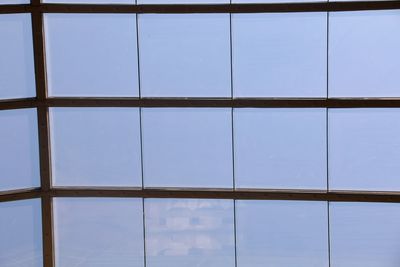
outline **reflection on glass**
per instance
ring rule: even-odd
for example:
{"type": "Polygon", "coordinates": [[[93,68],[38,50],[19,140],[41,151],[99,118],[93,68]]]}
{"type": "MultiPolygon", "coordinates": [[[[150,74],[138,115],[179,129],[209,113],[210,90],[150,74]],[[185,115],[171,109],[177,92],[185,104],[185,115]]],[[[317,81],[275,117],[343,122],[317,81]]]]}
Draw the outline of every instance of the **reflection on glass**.
{"type": "Polygon", "coordinates": [[[124,267],[144,267],[143,221],[142,200],[129,198],[58,198],[54,200],[55,261],[57,267],[85,266],[124,267]]]}
{"type": "Polygon", "coordinates": [[[233,67],[234,97],[326,97],[326,49],[327,13],[308,12],[306,13],[270,13],[248,14],[232,14],[233,67]]]}
{"type": "Polygon", "coordinates": [[[146,262],[147,267],[162,267],[166,266],[185,267],[189,266],[206,267],[234,267],[235,265],[233,200],[185,199],[146,199],[145,204],[146,242],[146,262]]]}
{"type": "Polygon", "coordinates": [[[37,267],[43,267],[42,251],[42,239],[41,212],[40,199],[35,199],[31,200],[27,200],[7,202],[0,202],[0,265],[4,267],[22,266],[37,267]]]}
{"type": "Polygon", "coordinates": [[[55,185],[72,186],[141,186],[141,160],[140,129],[139,108],[54,108],[50,110],[53,178],[55,185]]]}
{"type": "Polygon", "coordinates": [[[15,110],[6,110],[0,111],[0,190],[7,190],[24,188],[37,187],[40,185],[39,157],[38,138],[36,109],[17,109],[15,110]]]}
{"type": "Polygon", "coordinates": [[[55,96],[106,96],[121,97],[128,96],[133,97],[138,96],[138,74],[136,30],[136,15],[132,14],[45,14],[46,54],[50,95],[55,96]]]}
{"type": "Polygon", "coordinates": [[[400,262],[400,256],[399,252],[400,244],[400,205],[397,203],[330,203],[330,224],[331,256],[331,267],[375,267],[379,266],[390,267],[398,267],[400,262]]]}
{"type": "Polygon", "coordinates": [[[198,187],[225,188],[232,187],[233,182],[232,173],[232,155],[231,110],[227,108],[144,108],[142,112],[144,183],[146,187],[198,187]]]}
{"type": "Polygon", "coordinates": [[[229,14],[145,14],[139,16],[139,32],[141,87],[142,96],[147,97],[231,97],[230,78],[230,26],[229,14]]]}
{"type": "Polygon", "coordinates": [[[247,188],[265,188],[286,189],[290,188],[315,189],[326,189],[326,109],[300,109],[296,108],[288,109],[279,108],[275,109],[245,109],[235,109],[234,114],[235,170],[235,179],[236,187],[247,188]]]}
{"type": "Polygon", "coordinates": [[[380,191],[396,191],[400,190],[400,182],[399,178],[400,168],[400,109],[380,108],[366,109],[333,109],[329,110],[329,183],[331,189],[375,190],[380,191]]]}
{"type": "Polygon", "coordinates": [[[329,32],[329,96],[334,97],[400,97],[400,77],[399,73],[400,65],[400,35],[396,34],[400,26],[400,12],[396,10],[380,11],[344,12],[336,12],[330,13],[329,32]]]}
{"type": "Polygon", "coordinates": [[[271,266],[278,267],[282,266],[289,267],[329,267],[328,252],[328,234],[327,203],[323,202],[303,201],[249,201],[237,201],[236,208],[237,254],[237,267],[260,267],[271,266]]]}
{"type": "Polygon", "coordinates": [[[135,0],[42,0],[43,3],[59,3],[76,4],[74,3],[83,4],[135,4],[135,0]]]}
{"type": "Polygon", "coordinates": [[[0,19],[0,99],[35,97],[35,88],[34,67],[33,52],[32,35],[31,18],[29,14],[1,14],[0,19]]]}

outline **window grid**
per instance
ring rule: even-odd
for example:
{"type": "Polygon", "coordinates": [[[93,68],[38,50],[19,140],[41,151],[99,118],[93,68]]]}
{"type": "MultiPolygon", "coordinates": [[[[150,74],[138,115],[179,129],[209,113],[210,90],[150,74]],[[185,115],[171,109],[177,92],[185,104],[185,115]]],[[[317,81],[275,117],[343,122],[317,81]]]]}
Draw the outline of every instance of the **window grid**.
{"type": "MultiPolygon", "coordinates": [[[[55,266],[53,227],[53,215],[52,198],[57,197],[128,197],[151,198],[192,198],[213,199],[294,200],[327,201],[328,217],[328,254],[330,263],[330,238],[329,203],[338,201],[349,202],[400,202],[400,195],[394,192],[364,192],[356,191],[334,192],[330,191],[327,179],[327,191],[293,190],[282,190],[278,191],[270,190],[234,190],[234,184],[235,175],[233,172],[233,190],[173,189],[169,190],[155,189],[138,189],[116,188],[111,189],[91,188],[52,188],[51,178],[49,128],[49,107],[225,107],[232,108],[251,107],[267,108],[278,107],[311,107],[334,108],[387,107],[400,108],[400,99],[385,99],[381,98],[367,99],[358,98],[338,99],[327,98],[317,99],[232,99],[232,18],[230,14],[231,92],[231,98],[225,99],[178,99],[174,98],[152,99],[140,99],[140,74],[139,78],[139,98],[47,98],[47,92],[43,26],[43,13],[50,13],[229,13],[284,12],[328,12],[327,25],[329,30],[329,11],[381,10],[392,9],[400,9],[400,1],[348,2],[303,3],[279,4],[250,4],[162,5],[113,5],[43,4],[38,0],[32,0],[31,4],[19,5],[0,5],[0,14],[9,13],[22,13],[29,12],[32,17],[32,27],[36,85],[36,98],[31,98],[0,101],[0,109],[10,109],[36,107],[38,116],[41,188],[14,190],[0,193],[0,202],[24,199],[41,198],[42,204],[42,221],[43,261],[45,267],[51,267],[55,266]]],[[[235,241],[235,265],[237,265],[236,250],[236,225],[234,225],[235,241]]],[[[236,222],[236,201],[234,201],[234,222],[236,222]]],[[[143,200],[143,222],[145,217],[143,200]]],[[[328,136],[328,116],[326,123],[328,136]]]]}

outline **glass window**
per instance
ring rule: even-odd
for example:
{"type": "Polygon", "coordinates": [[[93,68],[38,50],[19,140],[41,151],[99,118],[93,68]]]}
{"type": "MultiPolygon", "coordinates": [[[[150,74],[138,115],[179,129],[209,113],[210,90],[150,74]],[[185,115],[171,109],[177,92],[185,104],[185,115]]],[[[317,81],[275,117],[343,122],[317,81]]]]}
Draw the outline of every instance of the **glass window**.
{"type": "Polygon", "coordinates": [[[400,109],[381,108],[365,109],[329,109],[329,184],[331,189],[346,189],[359,190],[396,191],[400,190],[400,180],[398,179],[400,171],[400,109]]]}
{"type": "Polygon", "coordinates": [[[400,35],[397,34],[400,24],[400,10],[391,10],[387,11],[338,12],[330,13],[329,46],[329,97],[400,97],[400,77],[399,73],[400,65],[400,35]]]}
{"type": "Polygon", "coordinates": [[[400,205],[397,203],[330,203],[330,224],[331,256],[331,267],[374,267],[378,266],[395,267],[399,267],[400,227],[400,205]]]}
{"type": "Polygon", "coordinates": [[[301,201],[249,201],[237,201],[236,209],[237,253],[237,267],[259,267],[272,266],[277,267],[281,266],[290,267],[308,267],[312,266],[325,267],[329,267],[328,252],[328,232],[327,203],[323,202],[301,201]]]}
{"type": "Polygon", "coordinates": [[[294,108],[288,109],[280,108],[264,109],[260,108],[252,109],[244,109],[235,109],[234,113],[235,171],[235,179],[236,187],[243,188],[265,188],[286,189],[290,188],[303,189],[326,189],[327,184],[326,175],[327,171],[326,138],[326,109],[304,109],[294,108]]]}
{"type": "Polygon", "coordinates": [[[139,108],[53,108],[50,113],[51,123],[52,162],[53,170],[53,180],[55,185],[68,186],[141,186],[141,160],[140,127],[139,108]]]}
{"type": "Polygon", "coordinates": [[[189,266],[204,267],[235,267],[234,230],[234,219],[233,200],[188,199],[145,199],[146,245],[146,267],[162,267],[166,266],[185,267],[189,266]]]}
{"type": "Polygon", "coordinates": [[[288,3],[305,2],[327,2],[327,0],[232,0],[232,3],[236,4],[237,3],[274,3],[288,3]]]}
{"type": "Polygon", "coordinates": [[[0,265],[6,267],[16,266],[43,267],[43,261],[42,257],[43,253],[42,246],[41,206],[40,199],[35,199],[31,200],[27,200],[7,202],[0,202],[0,265]]]}
{"type": "Polygon", "coordinates": [[[326,97],[326,86],[327,72],[326,68],[327,48],[327,17],[326,13],[309,12],[305,13],[269,13],[247,14],[232,14],[233,67],[233,84],[235,97],[326,97]]]}
{"type": "Polygon", "coordinates": [[[137,0],[137,4],[229,4],[230,2],[230,0],[137,0]]]}
{"type": "Polygon", "coordinates": [[[29,4],[30,2],[30,0],[2,0],[0,3],[0,5],[13,4],[29,4]]]}
{"type": "Polygon", "coordinates": [[[138,97],[138,72],[136,26],[136,15],[132,14],[45,14],[46,53],[49,85],[49,95],[54,96],[103,96],[122,97],[127,96],[138,97]]]}
{"type": "Polygon", "coordinates": [[[0,190],[8,190],[26,188],[36,187],[40,186],[40,178],[39,155],[38,141],[37,118],[35,109],[18,109],[14,110],[6,110],[0,111],[0,186],[0,190]]]}
{"type": "Polygon", "coordinates": [[[135,4],[135,0],[42,0],[43,3],[59,3],[76,4],[74,3],[83,4],[135,4]]]}
{"type": "Polygon", "coordinates": [[[84,266],[97,266],[144,267],[143,215],[142,204],[142,199],[123,198],[58,198],[54,200],[54,217],[55,261],[57,267],[84,266]]]}
{"type": "Polygon", "coordinates": [[[232,174],[232,146],[231,109],[226,108],[144,108],[142,112],[144,182],[146,187],[195,187],[232,188],[233,181],[232,174]]]}
{"type": "Polygon", "coordinates": [[[34,70],[33,47],[31,17],[29,14],[1,14],[0,17],[0,73],[0,99],[22,98],[33,97],[35,96],[35,83],[34,70]]]}
{"type": "Polygon", "coordinates": [[[142,96],[147,97],[231,97],[230,74],[230,21],[229,14],[145,14],[139,16],[139,36],[140,56],[141,90],[142,96]]]}

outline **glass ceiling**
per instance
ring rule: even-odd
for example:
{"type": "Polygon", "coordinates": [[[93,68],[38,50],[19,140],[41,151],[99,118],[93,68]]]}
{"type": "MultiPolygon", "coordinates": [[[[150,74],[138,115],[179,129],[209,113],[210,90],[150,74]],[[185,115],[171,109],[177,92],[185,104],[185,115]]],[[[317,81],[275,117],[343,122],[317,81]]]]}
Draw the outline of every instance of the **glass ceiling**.
{"type": "Polygon", "coordinates": [[[400,3],[395,1],[347,2],[290,1],[238,0],[175,0],[44,0],[0,0],[0,267],[187,267],[398,267],[400,263],[400,164],[400,34],[400,3]]]}

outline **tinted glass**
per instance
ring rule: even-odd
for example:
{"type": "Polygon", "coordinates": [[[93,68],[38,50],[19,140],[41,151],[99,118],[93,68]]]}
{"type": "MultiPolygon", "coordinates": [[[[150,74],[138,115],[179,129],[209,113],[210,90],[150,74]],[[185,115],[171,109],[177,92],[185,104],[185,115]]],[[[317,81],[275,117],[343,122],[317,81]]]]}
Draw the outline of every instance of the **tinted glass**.
{"type": "Polygon", "coordinates": [[[18,98],[35,97],[35,84],[34,69],[33,50],[32,37],[31,16],[28,14],[1,14],[0,17],[0,73],[0,99],[18,98]]]}
{"type": "Polygon", "coordinates": [[[0,190],[7,190],[25,188],[36,187],[40,186],[39,151],[38,142],[37,118],[35,109],[18,109],[14,110],[0,110],[0,190]]]}
{"type": "Polygon", "coordinates": [[[141,87],[142,96],[147,97],[230,97],[231,93],[230,79],[230,26],[229,14],[147,14],[139,16],[139,32],[141,87]]]}
{"type": "Polygon", "coordinates": [[[41,216],[41,210],[40,199],[35,199],[31,200],[27,200],[7,202],[0,202],[0,265],[6,267],[18,266],[41,267],[43,266],[42,251],[41,216]]]}
{"type": "Polygon", "coordinates": [[[235,265],[233,200],[183,199],[149,199],[145,201],[146,227],[146,267],[160,267],[169,266],[184,267],[188,266],[207,267],[234,267],[235,265]]]}
{"type": "Polygon", "coordinates": [[[54,185],[73,186],[141,186],[141,157],[139,108],[55,108],[50,111],[53,177],[54,185]]]}
{"type": "Polygon", "coordinates": [[[287,188],[318,189],[325,189],[327,184],[326,177],[327,158],[326,151],[326,109],[285,109],[281,108],[277,109],[249,109],[235,109],[234,113],[235,171],[235,179],[236,187],[243,188],[270,188],[283,189],[287,188]]]}
{"type": "Polygon", "coordinates": [[[144,108],[142,112],[144,179],[145,187],[213,187],[217,188],[226,187],[232,187],[233,180],[232,175],[232,145],[231,110],[223,108],[144,108]]]}
{"type": "Polygon", "coordinates": [[[400,26],[400,11],[396,10],[383,11],[343,12],[330,13],[329,46],[329,95],[332,97],[400,97],[400,75],[398,75],[400,67],[400,49],[400,35],[395,34],[400,26]]]}
{"type": "Polygon", "coordinates": [[[323,202],[277,201],[237,201],[236,208],[237,208],[236,215],[237,222],[236,226],[237,236],[237,267],[263,267],[267,266],[304,267],[329,267],[328,252],[328,231],[327,204],[323,202]]]}
{"type": "Polygon", "coordinates": [[[233,84],[235,97],[326,97],[326,81],[327,77],[326,66],[327,35],[326,30],[327,13],[310,12],[306,13],[269,13],[247,14],[232,14],[233,67],[233,84]]]}
{"type": "Polygon", "coordinates": [[[55,260],[56,266],[61,267],[79,266],[140,267],[144,267],[143,219],[142,200],[129,198],[124,199],[114,198],[58,198],[54,200],[54,218],[55,260]]]}
{"type": "Polygon", "coordinates": [[[136,30],[136,18],[134,14],[45,14],[44,19],[45,24],[47,65],[48,71],[47,75],[49,83],[49,94],[53,96],[112,96],[116,97],[129,96],[133,97],[138,96],[138,72],[136,30]]]}
{"type": "Polygon", "coordinates": [[[400,181],[397,176],[400,172],[400,149],[400,109],[385,109],[381,108],[369,109],[333,109],[329,110],[329,183],[331,189],[375,190],[380,191],[384,190],[393,191],[400,190],[400,181]]]}

